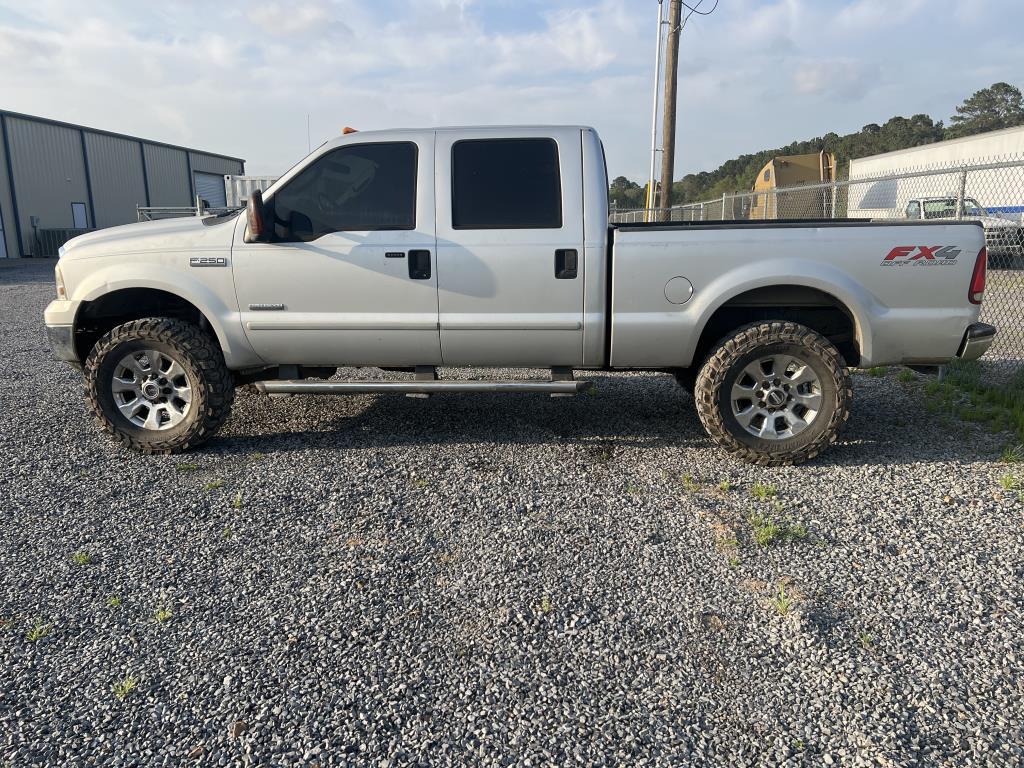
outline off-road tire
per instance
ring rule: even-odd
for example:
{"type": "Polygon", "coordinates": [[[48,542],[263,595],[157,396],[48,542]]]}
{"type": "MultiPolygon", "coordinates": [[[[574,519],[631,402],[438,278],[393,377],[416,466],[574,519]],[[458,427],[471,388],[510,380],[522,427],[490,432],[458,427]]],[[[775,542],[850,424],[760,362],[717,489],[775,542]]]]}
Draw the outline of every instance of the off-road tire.
{"type": "Polygon", "coordinates": [[[85,363],[86,394],[100,428],[127,447],[146,454],[165,454],[178,453],[201,444],[217,431],[230,414],[235,390],[232,374],[226,366],[220,348],[210,336],[194,324],[176,319],[153,317],[127,322],[112,329],[94,345],[85,363]],[[121,414],[114,402],[111,383],[117,361],[133,350],[151,348],[169,353],[177,359],[194,381],[191,406],[183,421],[170,429],[156,431],[136,426],[121,414]]]}
{"type": "Polygon", "coordinates": [[[698,375],[695,392],[698,416],[712,440],[739,458],[754,464],[772,466],[799,464],[815,457],[835,442],[842,426],[848,418],[852,392],[849,371],[843,358],[834,345],[816,331],[792,322],[772,321],[752,324],[739,329],[716,345],[698,375]],[[817,375],[821,388],[821,408],[814,420],[801,432],[789,438],[769,440],[750,434],[733,415],[731,397],[732,386],[748,364],[759,356],[773,353],[784,354],[788,351],[799,353],[817,375]]]}

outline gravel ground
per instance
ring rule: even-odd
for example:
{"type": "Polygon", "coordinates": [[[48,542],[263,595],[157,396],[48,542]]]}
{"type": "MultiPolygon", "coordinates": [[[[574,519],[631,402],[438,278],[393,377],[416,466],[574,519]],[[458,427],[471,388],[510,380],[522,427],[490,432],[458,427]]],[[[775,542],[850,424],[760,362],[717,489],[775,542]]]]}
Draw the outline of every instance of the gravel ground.
{"type": "Polygon", "coordinates": [[[40,316],[52,293],[52,264],[22,263],[0,271],[0,765],[709,765],[1018,765],[1024,762],[1024,593],[1024,504],[998,481],[1010,469],[996,459],[1009,438],[928,413],[922,382],[857,375],[854,414],[837,448],[805,467],[769,469],[740,465],[714,448],[703,435],[689,398],[666,375],[598,375],[595,397],[455,395],[416,400],[395,396],[271,400],[245,390],[221,435],[189,456],[146,457],[123,452],[94,431],[75,372],[50,358],[40,316]],[[795,524],[781,542],[760,546],[749,518],[756,513],[795,524]]]}

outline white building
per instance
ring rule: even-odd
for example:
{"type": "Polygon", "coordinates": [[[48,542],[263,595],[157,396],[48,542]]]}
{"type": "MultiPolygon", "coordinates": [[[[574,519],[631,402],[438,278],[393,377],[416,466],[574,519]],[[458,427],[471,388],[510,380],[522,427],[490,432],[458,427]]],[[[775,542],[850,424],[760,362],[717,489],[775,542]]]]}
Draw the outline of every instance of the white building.
{"type": "Polygon", "coordinates": [[[1017,219],[1024,213],[1024,126],[1020,126],[851,160],[849,170],[850,181],[883,177],[877,181],[851,184],[848,213],[852,217],[885,218],[903,218],[909,200],[926,197],[964,196],[975,200],[990,212],[1017,219]],[[1015,163],[1009,167],[971,170],[972,166],[1015,163]],[[918,174],[923,171],[938,171],[949,169],[947,173],[918,174]],[[889,177],[915,173],[896,179],[889,177]]]}

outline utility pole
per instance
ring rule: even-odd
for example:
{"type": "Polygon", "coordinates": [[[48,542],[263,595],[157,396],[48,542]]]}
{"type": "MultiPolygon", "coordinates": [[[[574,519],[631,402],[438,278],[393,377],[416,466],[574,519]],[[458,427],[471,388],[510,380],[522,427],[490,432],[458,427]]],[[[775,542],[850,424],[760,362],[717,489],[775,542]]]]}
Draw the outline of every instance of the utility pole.
{"type": "Polygon", "coordinates": [[[656,179],[657,149],[657,125],[659,101],[659,91],[661,68],[662,36],[664,23],[664,9],[663,0],[658,0],[658,16],[653,91],[651,129],[651,153],[647,192],[644,205],[647,210],[645,214],[645,221],[654,221],[653,209],[657,206],[656,179]]]}
{"type": "Polygon", "coordinates": [[[676,107],[679,41],[681,30],[681,20],[682,0],[670,0],[669,23],[665,63],[664,113],[662,138],[663,146],[660,199],[659,207],[663,209],[659,218],[667,219],[669,215],[668,209],[671,205],[671,189],[673,181],[674,161],[674,148],[676,128],[676,107]]]}

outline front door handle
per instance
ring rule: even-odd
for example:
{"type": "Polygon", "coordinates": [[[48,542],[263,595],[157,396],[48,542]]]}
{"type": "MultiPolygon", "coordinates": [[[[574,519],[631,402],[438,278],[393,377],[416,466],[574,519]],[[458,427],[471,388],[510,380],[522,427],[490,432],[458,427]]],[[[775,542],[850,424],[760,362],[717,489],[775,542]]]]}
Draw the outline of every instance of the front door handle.
{"type": "Polygon", "coordinates": [[[423,280],[430,279],[431,275],[431,254],[429,250],[410,250],[408,253],[408,261],[409,277],[412,279],[423,280]]]}
{"type": "Polygon", "coordinates": [[[578,253],[576,249],[559,249],[555,251],[555,275],[556,279],[573,279],[577,278],[578,270],[578,253]]]}

